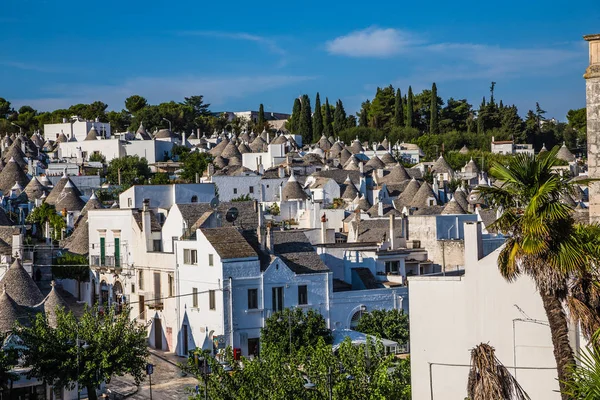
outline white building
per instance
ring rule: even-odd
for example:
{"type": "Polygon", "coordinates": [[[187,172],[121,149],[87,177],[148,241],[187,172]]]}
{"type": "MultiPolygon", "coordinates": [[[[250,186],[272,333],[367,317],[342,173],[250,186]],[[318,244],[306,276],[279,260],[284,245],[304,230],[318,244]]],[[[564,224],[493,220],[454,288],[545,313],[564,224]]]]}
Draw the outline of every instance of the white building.
{"type": "Polygon", "coordinates": [[[508,368],[532,399],[559,399],[557,375],[550,332],[542,303],[533,281],[524,275],[511,284],[499,274],[497,263],[500,248],[487,254],[483,243],[480,222],[466,222],[465,227],[465,270],[463,275],[443,276],[419,276],[409,278],[410,294],[410,328],[412,395],[414,399],[462,399],[466,397],[466,392],[470,358],[470,349],[481,343],[488,343],[496,349],[496,356],[508,368]]]}
{"type": "Polygon", "coordinates": [[[517,144],[512,140],[500,141],[496,141],[494,137],[492,137],[491,146],[491,152],[497,154],[514,154],[523,153],[527,154],[534,155],[534,149],[532,144],[517,144]]]}
{"type": "Polygon", "coordinates": [[[111,139],[111,128],[110,123],[106,123],[95,121],[85,120],[75,116],[68,120],[64,117],[62,123],[44,124],[44,139],[47,141],[56,141],[62,132],[69,140],[74,140],[78,142],[84,141],[91,129],[95,128],[99,135],[107,139],[111,139]]]}

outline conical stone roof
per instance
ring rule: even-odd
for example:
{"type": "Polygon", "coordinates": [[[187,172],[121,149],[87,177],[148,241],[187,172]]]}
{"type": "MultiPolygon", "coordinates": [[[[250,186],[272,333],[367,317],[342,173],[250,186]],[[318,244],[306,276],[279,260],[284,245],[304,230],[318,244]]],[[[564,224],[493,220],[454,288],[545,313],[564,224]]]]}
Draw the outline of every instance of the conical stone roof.
{"type": "Polygon", "coordinates": [[[17,303],[8,293],[4,288],[0,297],[0,333],[5,334],[9,333],[14,329],[15,325],[18,320],[23,318],[26,314],[25,310],[20,306],[17,303]]]}
{"type": "MultiPolygon", "coordinates": [[[[398,202],[400,206],[409,206],[419,190],[421,185],[417,180],[413,178],[410,181],[398,198],[397,202],[398,202]]],[[[399,209],[401,208],[397,207],[399,209]]]]}
{"type": "Polygon", "coordinates": [[[240,153],[241,154],[251,153],[253,151],[246,145],[247,144],[243,142],[238,146],[238,150],[240,153]]]}
{"type": "MultiPolygon", "coordinates": [[[[8,149],[8,151],[3,154],[3,159],[6,163],[7,162],[12,159],[15,161],[20,168],[25,168],[27,165],[27,161],[25,161],[25,155],[20,148],[20,146],[14,145],[8,149]]],[[[17,143],[16,141],[15,144],[17,143]]]]}
{"type": "Polygon", "coordinates": [[[0,286],[5,285],[6,291],[20,306],[34,306],[40,303],[44,299],[39,289],[31,277],[23,267],[19,259],[15,259],[15,260],[9,269],[8,269],[0,282],[0,286]]]}
{"type": "Polygon", "coordinates": [[[25,194],[26,194],[29,201],[33,201],[41,198],[43,194],[47,192],[46,188],[42,185],[38,178],[34,176],[27,185],[24,190],[25,194]]]}
{"type": "Polygon", "coordinates": [[[51,283],[51,290],[44,300],[43,307],[44,305],[44,311],[49,324],[51,328],[56,328],[57,324],[57,309],[61,307],[64,311],[69,309],[68,305],[64,299],[59,295],[56,289],[54,280],[51,283]]]}
{"type": "Polygon", "coordinates": [[[567,148],[565,143],[563,141],[563,144],[557,153],[556,157],[561,160],[568,162],[572,162],[575,161],[575,157],[568,148],[567,148]]]}
{"type": "Polygon", "coordinates": [[[345,147],[340,153],[340,163],[343,165],[345,165],[352,155],[352,153],[345,147]]]}
{"type": "Polygon", "coordinates": [[[58,143],[63,143],[68,142],[68,140],[67,136],[63,133],[61,131],[61,133],[58,137],[56,141],[58,143]]]}
{"type": "Polygon", "coordinates": [[[436,173],[445,173],[454,174],[453,170],[446,160],[445,160],[443,156],[440,156],[435,163],[432,168],[432,171],[436,173]]]}
{"type": "Polygon", "coordinates": [[[213,163],[217,168],[221,169],[227,166],[228,164],[228,160],[220,156],[216,156],[218,157],[214,158],[213,163]]]}
{"type": "Polygon", "coordinates": [[[57,199],[55,206],[56,210],[59,211],[65,209],[68,211],[81,211],[85,206],[85,204],[78,194],[78,192],[70,180],[66,184],[57,199]]]}
{"type": "Polygon", "coordinates": [[[445,215],[466,214],[466,212],[461,205],[454,199],[456,198],[452,198],[446,205],[442,211],[441,214],[445,215]]]}
{"type": "Polygon", "coordinates": [[[209,155],[210,154],[214,157],[220,156],[224,150],[229,144],[229,139],[225,138],[209,151],[209,155]]]}
{"type": "Polygon", "coordinates": [[[394,158],[389,152],[385,151],[385,153],[384,151],[380,157],[379,157],[384,164],[388,165],[392,164],[396,164],[397,162],[394,158]]]}
{"type": "Polygon", "coordinates": [[[362,152],[364,150],[359,140],[357,139],[355,139],[352,143],[350,147],[350,150],[352,154],[358,154],[362,152]]]}
{"type": "Polygon", "coordinates": [[[232,140],[223,150],[221,154],[220,153],[221,157],[229,159],[238,157],[237,158],[241,159],[241,154],[237,147],[236,146],[232,140]]]}
{"type": "Polygon", "coordinates": [[[392,168],[390,173],[382,178],[383,182],[393,184],[398,184],[407,180],[410,180],[411,178],[404,167],[398,163],[392,168]]]}
{"type": "Polygon", "coordinates": [[[336,158],[340,156],[341,151],[343,150],[343,146],[338,142],[335,142],[331,147],[329,151],[330,155],[332,158],[336,158]]]}
{"type": "Polygon", "coordinates": [[[410,205],[411,207],[420,208],[424,208],[430,206],[427,200],[430,198],[438,199],[437,198],[431,186],[428,182],[424,182],[419,189],[415,195],[410,205]]]}
{"type": "Polygon", "coordinates": [[[365,166],[370,167],[373,169],[381,169],[385,168],[385,163],[375,154],[369,160],[365,165],[365,166]]]}
{"type": "Polygon", "coordinates": [[[81,194],[73,183],[68,176],[63,174],[63,176],[56,184],[52,189],[46,198],[45,202],[51,205],[55,205],[60,195],[68,181],[72,184],[75,189],[77,196],[81,196],[81,194]]]}
{"type": "Polygon", "coordinates": [[[170,130],[166,128],[162,129],[161,129],[155,134],[155,138],[158,139],[163,139],[174,138],[174,136],[170,130]]]}
{"type": "Polygon", "coordinates": [[[354,202],[357,204],[357,209],[359,209],[366,212],[367,211],[371,208],[371,205],[365,196],[361,196],[360,194],[357,194],[357,197],[354,202]]]}
{"type": "Polygon", "coordinates": [[[475,174],[479,174],[479,170],[476,164],[473,160],[472,157],[471,159],[465,166],[465,172],[468,173],[475,174]]]}
{"type": "Polygon", "coordinates": [[[253,151],[251,152],[257,153],[264,152],[267,145],[266,141],[260,136],[258,136],[250,143],[249,148],[253,151]]]}
{"type": "Polygon", "coordinates": [[[4,195],[9,194],[12,187],[17,183],[22,187],[26,187],[29,182],[29,178],[25,173],[11,157],[5,168],[0,171],[0,189],[4,195]]]}
{"type": "Polygon", "coordinates": [[[469,202],[468,202],[466,193],[462,190],[459,189],[454,192],[454,197],[453,197],[456,201],[465,211],[469,209],[469,202]]]}
{"type": "Polygon", "coordinates": [[[355,186],[352,182],[348,176],[344,183],[343,191],[341,197],[342,199],[349,200],[354,200],[359,193],[355,186]]]}
{"type": "Polygon", "coordinates": [[[85,141],[97,140],[98,133],[95,127],[93,125],[92,127],[84,140],[85,141]]]}
{"type": "Polygon", "coordinates": [[[81,216],[87,215],[88,210],[98,209],[102,209],[103,207],[102,203],[100,201],[96,195],[94,191],[91,196],[85,204],[85,205],[81,211],[81,216]]]}
{"type": "Polygon", "coordinates": [[[302,188],[300,184],[297,180],[294,175],[293,171],[292,169],[292,173],[286,184],[282,190],[282,201],[305,200],[309,197],[307,194],[302,188]]]}
{"type": "Polygon", "coordinates": [[[386,136],[382,142],[381,141],[381,145],[385,150],[389,150],[389,143],[387,138],[386,136]]]}
{"type": "Polygon", "coordinates": [[[323,151],[327,151],[331,149],[332,145],[331,144],[325,135],[322,135],[318,143],[319,148],[323,150],[323,151]]]}
{"type": "Polygon", "coordinates": [[[466,154],[470,151],[469,150],[466,145],[463,145],[463,146],[459,151],[460,154],[466,154]]]}
{"type": "Polygon", "coordinates": [[[278,135],[275,139],[271,141],[271,144],[287,144],[288,140],[284,135],[278,135]]]}

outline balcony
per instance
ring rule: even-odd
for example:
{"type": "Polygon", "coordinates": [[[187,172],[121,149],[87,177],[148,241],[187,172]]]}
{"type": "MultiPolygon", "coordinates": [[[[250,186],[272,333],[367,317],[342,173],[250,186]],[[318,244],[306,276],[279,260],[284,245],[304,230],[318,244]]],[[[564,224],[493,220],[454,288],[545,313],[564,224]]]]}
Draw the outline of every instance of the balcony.
{"type": "Polygon", "coordinates": [[[146,291],[145,296],[146,300],[145,301],[146,306],[150,309],[159,310],[163,310],[164,306],[164,300],[162,299],[162,295],[159,293],[147,293],[146,291]]]}
{"type": "Polygon", "coordinates": [[[102,257],[98,255],[91,255],[90,258],[91,266],[96,268],[105,269],[113,271],[120,271],[122,268],[122,264],[120,258],[116,258],[113,256],[106,256],[102,257]]]}

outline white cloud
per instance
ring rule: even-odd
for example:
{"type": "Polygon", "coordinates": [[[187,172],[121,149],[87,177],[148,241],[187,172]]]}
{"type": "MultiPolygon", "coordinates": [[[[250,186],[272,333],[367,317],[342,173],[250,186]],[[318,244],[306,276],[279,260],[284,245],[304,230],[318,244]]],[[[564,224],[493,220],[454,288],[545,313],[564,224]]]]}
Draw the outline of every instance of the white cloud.
{"type": "Polygon", "coordinates": [[[201,77],[192,75],[173,77],[142,77],[130,79],[120,84],[112,85],[76,85],[62,84],[40,89],[50,95],[46,97],[30,99],[16,99],[12,102],[17,106],[28,104],[39,110],[50,110],[67,107],[73,104],[91,102],[99,99],[109,105],[109,109],[121,110],[124,106],[124,100],[131,95],[136,94],[146,97],[151,104],[173,100],[178,101],[189,95],[202,94],[209,103],[218,106],[231,99],[240,98],[299,83],[314,79],[310,76],[280,75],[221,77],[201,77]]]}
{"type": "Polygon", "coordinates": [[[326,49],[331,54],[342,55],[352,57],[387,57],[392,56],[404,51],[408,48],[417,43],[414,37],[406,32],[391,28],[381,28],[371,27],[366,29],[352,32],[347,35],[338,37],[326,43],[326,49]]]}
{"type": "Polygon", "coordinates": [[[264,48],[271,53],[280,56],[280,60],[278,64],[279,67],[284,67],[287,63],[287,51],[278,44],[276,40],[267,37],[243,32],[233,32],[211,31],[182,31],[177,33],[182,36],[199,36],[216,38],[247,41],[253,42],[264,48]]]}

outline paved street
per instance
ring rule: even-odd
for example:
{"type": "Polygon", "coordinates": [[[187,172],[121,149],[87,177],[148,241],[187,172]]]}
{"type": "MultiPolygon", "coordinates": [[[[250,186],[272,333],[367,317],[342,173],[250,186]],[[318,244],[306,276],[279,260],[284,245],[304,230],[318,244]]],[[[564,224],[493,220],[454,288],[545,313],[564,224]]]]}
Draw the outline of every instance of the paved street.
{"type": "MultiPolygon", "coordinates": [[[[154,364],[154,372],[152,376],[152,394],[153,400],[173,400],[188,399],[188,394],[185,388],[194,388],[197,384],[197,380],[191,376],[182,377],[178,368],[172,363],[183,362],[183,358],[165,354],[160,352],[155,352],[163,356],[158,358],[154,353],[149,358],[149,362],[154,364]],[[162,357],[168,358],[171,362],[166,361],[162,357]]],[[[108,389],[115,390],[126,395],[134,391],[135,387],[132,379],[127,377],[114,379],[108,387],[108,389]]],[[[142,400],[150,400],[149,382],[147,378],[140,386],[136,393],[126,397],[127,399],[142,400]]]]}

